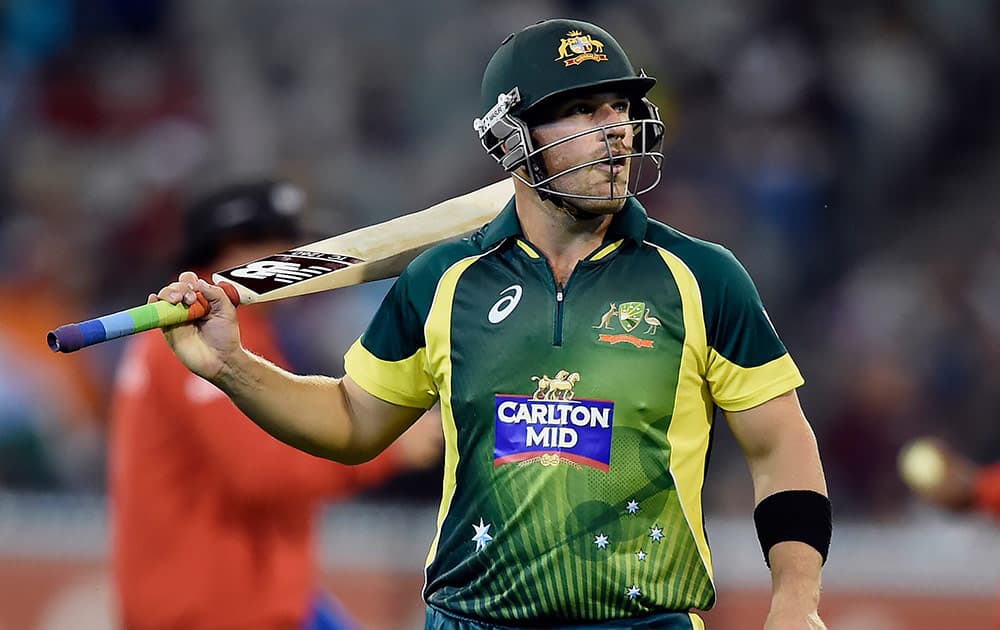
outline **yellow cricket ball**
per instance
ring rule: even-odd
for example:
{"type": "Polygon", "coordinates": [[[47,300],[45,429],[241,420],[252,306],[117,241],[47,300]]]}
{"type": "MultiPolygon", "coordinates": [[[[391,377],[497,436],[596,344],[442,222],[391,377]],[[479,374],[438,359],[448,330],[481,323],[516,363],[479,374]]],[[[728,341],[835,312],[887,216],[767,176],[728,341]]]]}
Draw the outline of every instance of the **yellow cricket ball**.
{"type": "Polygon", "coordinates": [[[911,442],[901,450],[898,460],[899,472],[904,481],[918,491],[928,491],[939,485],[943,480],[946,473],[946,460],[934,442],[928,439],[919,439],[911,442]]]}

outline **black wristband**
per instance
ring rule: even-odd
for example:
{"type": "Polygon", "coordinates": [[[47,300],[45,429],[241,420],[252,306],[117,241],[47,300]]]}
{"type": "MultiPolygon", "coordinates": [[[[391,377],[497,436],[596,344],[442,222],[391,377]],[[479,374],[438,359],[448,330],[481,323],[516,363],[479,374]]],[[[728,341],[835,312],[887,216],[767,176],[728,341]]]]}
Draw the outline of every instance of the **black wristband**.
{"type": "Polygon", "coordinates": [[[763,499],[754,510],[754,521],[766,564],[770,567],[769,551],[775,544],[785,541],[799,541],[814,547],[820,554],[825,565],[832,535],[832,514],[830,501],[826,496],[811,490],[788,490],[775,493],[763,499]]]}

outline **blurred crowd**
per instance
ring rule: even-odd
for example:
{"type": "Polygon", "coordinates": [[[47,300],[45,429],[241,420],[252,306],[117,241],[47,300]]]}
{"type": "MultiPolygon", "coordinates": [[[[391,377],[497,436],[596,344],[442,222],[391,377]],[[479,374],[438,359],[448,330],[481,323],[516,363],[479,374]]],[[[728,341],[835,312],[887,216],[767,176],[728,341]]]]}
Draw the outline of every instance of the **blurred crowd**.
{"type": "MultiPolygon", "coordinates": [[[[626,44],[635,63],[660,80],[652,95],[669,127],[662,185],[641,199],[652,215],[694,235],[724,243],[738,255],[756,280],[771,317],[807,377],[802,400],[819,438],[839,516],[888,520],[907,518],[911,501],[895,474],[896,451],[912,435],[933,432],[981,462],[1000,459],[1000,121],[1000,10],[992,0],[887,0],[809,4],[790,0],[638,0],[622,3],[564,0],[365,2],[358,0],[8,0],[0,5],[0,474],[0,490],[103,492],[108,386],[122,346],[114,341],[69,355],[54,355],[45,344],[45,333],[56,326],[140,304],[175,273],[182,208],[195,193],[225,181],[264,174],[287,176],[309,192],[311,231],[328,235],[416,210],[501,178],[472,132],[483,66],[504,35],[541,18],[569,16],[599,22],[626,44]]],[[[282,303],[287,349],[301,368],[339,374],[341,354],[361,330],[387,287],[382,283],[282,303]]],[[[746,468],[725,431],[719,431],[708,482],[708,511],[745,514],[752,499],[746,468]]],[[[431,475],[396,486],[397,496],[436,500],[440,487],[431,475]]]]}

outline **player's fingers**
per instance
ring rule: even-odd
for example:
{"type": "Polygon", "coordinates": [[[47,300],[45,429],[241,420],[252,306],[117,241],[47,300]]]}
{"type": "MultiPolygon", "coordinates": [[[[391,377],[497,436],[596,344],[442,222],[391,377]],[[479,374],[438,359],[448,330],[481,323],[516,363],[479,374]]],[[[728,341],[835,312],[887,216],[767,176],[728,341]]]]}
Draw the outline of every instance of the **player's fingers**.
{"type": "Polygon", "coordinates": [[[147,304],[151,304],[156,302],[160,300],[160,299],[156,293],[150,293],[147,298],[147,304]]]}
{"type": "Polygon", "coordinates": [[[185,271],[178,275],[178,284],[182,285],[181,288],[182,292],[181,299],[184,305],[189,306],[193,305],[198,299],[196,292],[195,284],[198,282],[199,278],[193,271],[185,271]]]}
{"type": "Polygon", "coordinates": [[[220,287],[210,283],[203,279],[198,279],[193,286],[196,290],[201,292],[208,301],[211,314],[217,314],[225,312],[233,308],[232,303],[224,290],[220,287]]]}
{"type": "Polygon", "coordinates": [[[175,304],[183,302],[184,305],[189,306],[193,304],[197,301],[194,285],[198,280],[198,276],[194,272],[186,271],[178,275],[178,280],[169,284],[159,291],[157,295],[159,299],[175,304]]]}
{"type": "Polygon", "coordinates": [[[193,285],[189,282],[176,281],[167,285],[156,294],[159,299],[167,301],[174,304],[184,301],[187,305],[192,303],[197,300],[194,292],[193,285]]]}

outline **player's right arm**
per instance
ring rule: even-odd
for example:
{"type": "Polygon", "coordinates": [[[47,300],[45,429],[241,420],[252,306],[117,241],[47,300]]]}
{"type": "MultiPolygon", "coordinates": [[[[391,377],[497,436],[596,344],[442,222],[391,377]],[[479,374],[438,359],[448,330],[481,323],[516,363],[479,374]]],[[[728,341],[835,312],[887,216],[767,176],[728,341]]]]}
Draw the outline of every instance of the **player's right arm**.
{"type": "Polygon", "coordinates": [[[241,345],[235,309],[221,288],[200,279],[192,272],[183,272],[178,279],[148,298],[150,302],[161,300],[189,305],[196,301],[195,291],[202,293],[209,302],[210,311],[203,319],[165,329],[164,334],[174,353],[191,371],[208,380],[224,391],[244,413],[264,430],[281,441],[312,454],[348,464],[362,463],[376,456],[420,417],[425,409],[391,404],[368,393],[346,376],[342,379],[323,376],[302,376],[291,373],[249,352],[241,345]]]}

